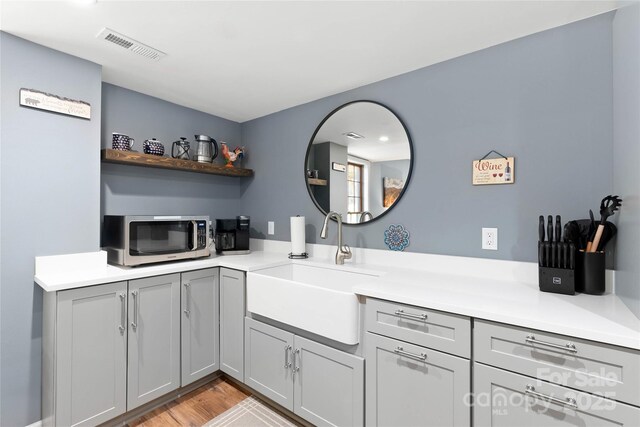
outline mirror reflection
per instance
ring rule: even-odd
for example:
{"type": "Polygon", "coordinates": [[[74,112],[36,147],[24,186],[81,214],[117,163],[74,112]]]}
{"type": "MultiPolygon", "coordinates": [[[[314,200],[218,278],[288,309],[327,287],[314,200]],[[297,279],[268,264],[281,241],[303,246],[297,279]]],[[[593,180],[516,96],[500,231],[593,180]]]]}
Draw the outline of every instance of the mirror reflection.
{"type": "Polygon", "coordinates": [[[348,224],[356,224],[371,221],[383,215],[399,201],[410,178],[412,163],[412,148],[409,136],[403,124],[393,112],[381,104],[370,101],[356,101],[344,105],[330,113],[317,128],[310,142],[305,162],[305,172],[309,193],[317,207],[325,214],[332,210],[341,214],[344,222],[348,224]]]}

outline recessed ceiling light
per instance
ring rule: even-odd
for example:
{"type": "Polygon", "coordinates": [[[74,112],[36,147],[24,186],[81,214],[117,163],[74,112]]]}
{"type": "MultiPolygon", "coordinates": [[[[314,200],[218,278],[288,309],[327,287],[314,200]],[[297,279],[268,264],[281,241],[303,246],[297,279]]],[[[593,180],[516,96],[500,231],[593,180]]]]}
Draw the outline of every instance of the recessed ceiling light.
{"type": "Polygon", "coordinates": [[[349,138],[354,139],[361,139],[365,137],[361,135],[354,132],[348,132],[343,134],[349,138]]]}
{"type": "Polygon", "coordinates": [[[378,141],[385,142],[389,141],[389,137],[388,136],[384,136],[384,135],[380,137],[379,139],[380,140],[378,141]]]}

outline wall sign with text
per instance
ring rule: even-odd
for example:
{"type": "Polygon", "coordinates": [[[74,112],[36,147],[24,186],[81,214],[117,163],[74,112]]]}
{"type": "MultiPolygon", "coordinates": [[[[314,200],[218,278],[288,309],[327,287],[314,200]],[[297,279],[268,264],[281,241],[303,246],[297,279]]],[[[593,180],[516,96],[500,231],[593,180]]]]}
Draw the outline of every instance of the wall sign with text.
{"type": "Polygon", "coordinates": [[[499,158],[483,159],[473,161],[473,172],[472,181],[473,185],[513,184],[514,182],[515,170],[514,157],[499,158]]]}
{"type": "Polygon", "coordinates": [[[71,99],[52,94],[46,93],[39,90],[20,88],[20,105],[26,107],[58,113],[90,120],[91,114],[91,108],[90,104],[84,101],[71,99]]]}

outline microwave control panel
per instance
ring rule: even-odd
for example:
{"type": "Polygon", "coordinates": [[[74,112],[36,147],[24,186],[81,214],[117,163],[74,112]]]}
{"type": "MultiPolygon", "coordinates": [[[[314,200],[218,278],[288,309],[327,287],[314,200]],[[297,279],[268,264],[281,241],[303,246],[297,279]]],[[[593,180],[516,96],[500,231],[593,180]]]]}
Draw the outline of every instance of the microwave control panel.
{"type": "Polygon", "coordinates": [[[202,249],[206,248],[207,244],[207,225],[206,221],[197,221],[197,247],[198,249],[202,249]]]}

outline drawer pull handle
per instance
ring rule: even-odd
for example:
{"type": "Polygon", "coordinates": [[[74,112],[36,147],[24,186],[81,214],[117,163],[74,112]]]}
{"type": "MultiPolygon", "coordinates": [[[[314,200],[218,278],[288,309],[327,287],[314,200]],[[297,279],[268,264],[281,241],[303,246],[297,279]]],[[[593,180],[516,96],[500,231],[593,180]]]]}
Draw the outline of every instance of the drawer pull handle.
{"type": "Polygon", "coordinates": [[[405,311],[401,309],[395,311],[395,314],[399,316],[414,319],[421,320],[423,321],[427,319],[427,314],[415,314],[403,312],[405,311]]]}
{"type": "Polygon", "coordinates": [[[134,289],[131,293],[133,298],[134,319],[131,323],[131,326],[134,331],[137,329],[138,319],[138,306],[137,301],[138,291],[134,289]]]}
{"type": "Polygon", "coordinates": [[[525,390],[525,394],[548,401],[554,403],[574,409],[579,409],[575,399],[571,398],[566,398],[565,400],[556,398],[552,396],[541,393],[535,391],[535,387],[531,385],[527,385],[525,390]]]}
{"type": "Polygon", "coordinates": [[[572,353],[577,353],[577,350],[574,344],[568,341],[565,345],[560,345],[543,341],[537,340],[534,335],[528,335],[525,340],[528,343],[541,345],[549,347],[563,350],[568,351],[572,353]]]}
{"type": "Polygon", "coordinates": [[[289,361],[289,352],[290,352],[292,348],[290,345],[286,344],[284,348],[285,352],[285,361],[284,368],[287,369],[291,368],[292,365],[289,361]]]}
{"type": "Polygon", "coordinates": [[[126,322],[126,304],[125,300],[126,296],[125,293],[120,293],[119,296],[121,303],[121,321],[119,327],[120,332],[123,333],[127,329],[125,328],[126,322]]]}
{"type": "Polygon", "coordinates": [[[416,354],[409,352],[403,350],[403,347],[399,346],[397,346],[394,350],[395,353],[408,357],[422,361],[425,361],[427,358],[427,354],[424,353],[416,354]]]}

